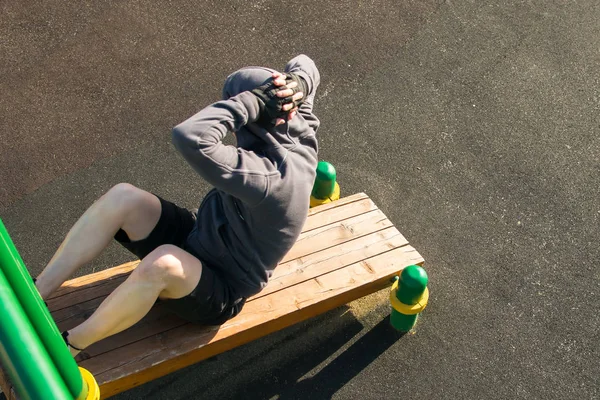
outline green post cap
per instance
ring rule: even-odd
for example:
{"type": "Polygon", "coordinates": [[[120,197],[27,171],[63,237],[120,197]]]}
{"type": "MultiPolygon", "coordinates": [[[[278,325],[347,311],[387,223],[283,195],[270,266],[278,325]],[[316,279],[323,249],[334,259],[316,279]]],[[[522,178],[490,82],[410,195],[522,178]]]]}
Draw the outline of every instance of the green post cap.
{"type": "Polygon", "coordinates": [[[313,188],[311,195],[317,199],[326,199],[334,193],[336,180],[336,171],[334,167],[330,163],[323,161],[319,161],[316,171],[316,176],[313,188]]]}
{"type": "Polygon", "coordinates": [[[408,305],[412,305],[416,304],[426,289],[428,281],[428,275],[422,267],[415,265],[410,265],[403,269],[398,282],[398,289],[396,293],[396,296],[400,302],[408,305]]]}

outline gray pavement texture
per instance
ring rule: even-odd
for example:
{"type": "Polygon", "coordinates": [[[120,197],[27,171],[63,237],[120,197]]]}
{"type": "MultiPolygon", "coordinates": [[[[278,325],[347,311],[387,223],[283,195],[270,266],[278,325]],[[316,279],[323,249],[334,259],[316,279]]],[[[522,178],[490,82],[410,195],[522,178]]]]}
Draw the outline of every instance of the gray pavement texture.
{"type": "MultiPolygon", "coordinates": [[[[119,181],[129,182],[192,208],[208,190],[170,145],[170,128],[202,107],[218,99],[225,75],[246,64],[279,67],[296,54],[306,53],[315,60],[323,76],[315,110],[321,119],[320,157],[336,165],[343,194],[367,192],[425,258],[431,281],[431,300],[414,332],[400,337],[388,327],[389,308],[383,291],[115,397],[119,399],[188,399],[195,398],[294,399],[585,399],[600,398],[600,315],[599,228],[600,208],[600,3],[595,0],[502,0],[304,1],[127,1],[83,2],[10,0],[0,3],[0,116],[1,136],[0,214],[33,275],[40,272],[79,215],[101,194],[119,181]]],[[[131,260],[131,256],[113,244],[100,259],[82,269],[82,274],[131,260]]]]}

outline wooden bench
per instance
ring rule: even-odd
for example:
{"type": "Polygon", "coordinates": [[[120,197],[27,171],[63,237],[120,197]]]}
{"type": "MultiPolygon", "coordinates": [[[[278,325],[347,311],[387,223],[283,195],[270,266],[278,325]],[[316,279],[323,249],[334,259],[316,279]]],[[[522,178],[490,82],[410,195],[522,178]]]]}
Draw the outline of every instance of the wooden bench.
{"type": "MultiPolygon", "coordinates": [[[[390,279],[409,264],[423,264],[423,259],[368,197],[361,193],[311,209],[303,231],[296,244],[276,269],[268,286],[259,294],[249,299],[240,314],[220,327],[200,327],[186,322],[167,312],[158,305],[141,321],[132,328],[91,346],[77,358],[78,364],[92,372],[100,386],[103,399],[142,384],[337,307],[381,289],[390,284],[390,279]]],[[[48,300],[48,305],[60,329],[70,329],[88,318],[107,295],[123,281],[140,261],[136,261],[68,281],[48,300]]]]}

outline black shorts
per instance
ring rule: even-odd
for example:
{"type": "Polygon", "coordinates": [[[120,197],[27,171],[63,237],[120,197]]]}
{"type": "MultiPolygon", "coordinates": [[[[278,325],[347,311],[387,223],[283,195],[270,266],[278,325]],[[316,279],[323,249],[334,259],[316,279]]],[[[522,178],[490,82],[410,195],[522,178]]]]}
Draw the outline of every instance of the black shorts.
{"type": "Polygon", "coordinates": [[[202,262],[202,271],[200,281],[194,290],[187,296],[177,299],[160,299],[158,302],[171,311],[189,321],[206,325],[220,325],[237,315],[241,310],[245,302],[244,298],[238,297],[219,273],[217,269],[213,268],[186,247],[186,241],[196,222],[196,213],[180,207],[157,196],[161,203],[161,215],[157,224],[148,237],[142,240],[132,242],[124,230],[119,230],[115,235],[115,239],[122,245],[139,258],[142,259],[159,246],[169,244],[179,247],[189,252],[202,262]]]}

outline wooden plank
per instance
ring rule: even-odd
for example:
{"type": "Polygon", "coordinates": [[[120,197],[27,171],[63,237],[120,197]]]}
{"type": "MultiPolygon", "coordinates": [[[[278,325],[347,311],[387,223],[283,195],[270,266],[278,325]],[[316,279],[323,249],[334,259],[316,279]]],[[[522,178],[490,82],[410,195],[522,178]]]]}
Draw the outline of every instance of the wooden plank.
{"type": "Polygon", "coordinates": [[[72,307],[75,304],[83,303],[90,300],[106,297],[110,293],[124,281],[128,275],[119,274],[121,275],[100,282],[96,285],[91,286],[84,290],[75,291],[63,296],[47,300],[48,308],[52,312],[72,307]]]}
{"type": "Polygon", "coordinates": [[[76,291],[86,290],[101,283],[111,279],[117,279],[122,276],[128,275],[139,263],[139,260],[135,260],[115,267],[110,268],[94,273],[66,281],[62,286],[49,296],[48,301],[76,291]]]}
{"type": "Polygon", "coordinates": [[[7,400],[11,399],[11,395],[12,385],[9,378],[8,374],[4,369],[0,363],[0,391],[4,394],[7,399],[7,400]]]}
{"type": "Polygon", "coordinates": [[[361,236],[393,226],[393,225],[380,210],[375,210],[364,214],[318,228],[301,234],[294,246],[283,259],[281,263],[287,262],[296,258],[302,257],[348,241],[361,236]]]}
{"type": "Polygon", "coordinates": [[[53,318],[55,322],[59,326],[66,321],[73,318],[82,317],[86,318],[90,316],[99,306],[106,297],[107,296],[103,296],[79,303],[74,304],[69,307],[60,309],[55,311],[51,312],[53,318]]]}
{"type": "Polygon", "coordinates": [[[116,350],[82,362],[82,366],[88,369],[95,375],[104,396],[110,396],[240,345],[280,329],[322,313],[373,292],[387,285],[391,277],[407,265],[423,263],[423,258],[410,246],[404,246],[385,253],[280,291],[273,295],[262,297],[248,303],[242,313],[219,328],[198,327],[192,324],[188,324],[134,343],[116,350]]]}
{"type": "Polygon", "coordinates": [[[76,359],[78,362],[112,352],[118,349],[131,344],[151,337],[160,335],[169,330],[188,324],[189,323],[162,307],[154,307],[150,313],[139,322],[132,327],[106,339],[92,345],[79,354],[76,359]]]}
{"type": "MultiPolygon", "coordinates": [[[[96,310],[91,310],[86,313],[73,316],[66,319],[62,321],[57,323],[57,325],[60,331],[69,330],[84,322],[96,310]]],[[[161,318],[164,314],[169,314],[159,303],[153,306],[153,307],[144,318],[139,322],[140,326],[140,330],[145,329],[145,325],[152,323],[157,320],[161,318]]],[[[136,329],[137,323],[131,329],[136,329]]]]}
{"type": "Polygon", "coordinates": [[[364,193],[356,193],[358,194],[351,195],[329,203],[320,205],[316,207],[309,209],[308,214],[309,218],[314,215],[327,211],[334,208],[344,206],[353,202],[363,199],[370,198],[364,193]]]}
{"type": "Polygon", "coordinates": [[[395,227],[391,227],[341,244],[279,265],[270,280],[268,286],[259,293],[251,298],[252,299],[265,296],[293,285],[315,278],[351,264],[361,261],[394,248],[405,246],[408,242],[395,227]]]}
{"type": "Polygon", "coordinates": [[[334,208],[330,208],[324,211],[322,210],[318,213],[309,216],[306,221],[302,231],[303,233],[316,228],[336,222],[371,211],[378,209],[378,207],[373,203],[371,199],[367,198],[365,199],[361,199],[347,204],[343,206],[339,206],[334,208]]]}
{"type": "MultiPolygon", "coordinates": [[[[174,351],[175,346],[171,346],[176,343],[188,342],[188,340],[195,340],[199,334],[206,336],[215,336],[214,340],[221,339],[220,336],[228,336],[237,334],[239,331],[249,329],[248,322],[253,319],[263,323],[263,317],[269,314],[271,319],[275,319],[279,316],[292,312],[305,306],[307,301],[317,303],[323,300],[322,295],[315,298],[307,297],[305,292],[325,294],[330,295],[332,290],[339,290],[346,287],[344,284],[340,285],[340,272],[330,279],[336,284],[328,290],[322,290],[322,285],[318,284],[310,290],[303,288],[298,291],[302,294],[305,294],[305,298],[297,296],[287,297],[288,301],[285,301],[286,297],[278,297],[270,296],[270,301],[266,302],[254,302],[254,307],[243,313],[247,321],[243,321],[242,314],[225,327],[215,334],[213,329],[197,328],[191,325],[174,333],[170,331],[168,339],[165,337],[158,341],[150,340],[156,345],[146,346],[153,349],[162,342],[170,342],[169,351],[174,351]],[[235,331],[226,332],[232,329],[235,331]]],[[[346,282],[352,283],[356,283],[356,276],[367,274],[372,275],[372,273],[361,264],[356,264],[354,269],[351,274],[346,271],[346,282]]],[[[132,358],[128,356],[125,358],[129,367],[131,364],[132,358]]],[[[373,261],[371,268],[375,267],[377,264],[373,261]]],[[[185,352],[191,349],[185,349],[181,351],[185,352]]]]}

